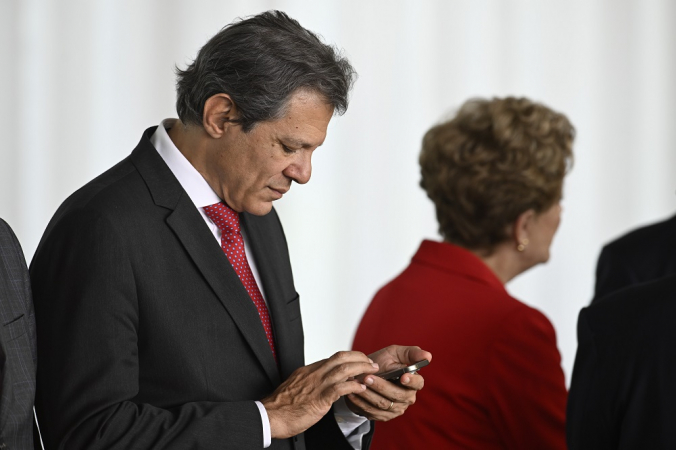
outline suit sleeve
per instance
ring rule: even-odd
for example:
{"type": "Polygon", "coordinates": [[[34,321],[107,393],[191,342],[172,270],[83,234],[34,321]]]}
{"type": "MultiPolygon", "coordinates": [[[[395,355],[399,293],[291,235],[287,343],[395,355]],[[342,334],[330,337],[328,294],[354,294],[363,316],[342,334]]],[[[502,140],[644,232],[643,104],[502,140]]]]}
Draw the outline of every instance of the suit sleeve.
{"type": "Polygon", "coordinates": [[[591,303],[593,304],[598,300],[613,292],[628,286],[632,283],[632,273],[629,267],[625,265],[624,259],[614,254],[612,245],[604,246],[601,252],[597,263],[595,289],[594,297],[591,303]]]}
{"type": "Polygon", "coordinates": [[[610,382],[603,374],[598,351],[588,319],[588,314],[585,307],[579,314],[577,331],[578,337],[578,348],[575,361],[567,409],[567,437],[568,445],[571,450],[599,450],[617,447],[607,442],[608,430],[608,423],[604,420],[603,407],[604,402],[601,397],[605,391],[603,388],[605,383],[610,382]]]}
{"type": "Polygon", "coordinates": [[[123,240],[107,219],[95,211],[80,210],[64,216],[43,240],[31,266],[38,330],[38,350],[39,358],[36,406],[46,449],[130,450],[135,449],[261,449],[263,442],[261,418],[254,401],[238,402],[218,402],[200,401],[173,404],[162,407],[136,401],[140,383],[139,352],[138,343],[145,327],[153,326],[148,318],[140,317],[133,273],[123,240]]]}
{"type": "Polygon", "coordinates": [[[556,346],[555,332],[549,321],[540,313],[529,308],[520,310],[505,319],[502,327],[496,331],[498,337],[493,347],[487,372],[487,389],[489,412],[505,449],[565,449],[565,412],[567,395],[564,376],[560,364],[560,356],[556,346]]]}

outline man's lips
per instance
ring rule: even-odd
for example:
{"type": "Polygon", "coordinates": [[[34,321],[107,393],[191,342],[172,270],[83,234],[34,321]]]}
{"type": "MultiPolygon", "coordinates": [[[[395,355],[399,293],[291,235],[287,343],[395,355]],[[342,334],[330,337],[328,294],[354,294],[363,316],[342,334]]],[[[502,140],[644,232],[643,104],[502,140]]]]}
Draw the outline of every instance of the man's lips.
{"type": "Polygon", "coordinates": [[[277,194],[278,198],[281,198],[287,191],[288,193],[289,188],[277,188],[269,187],[270,190],[274,192],[273,193],[277,194]]]}

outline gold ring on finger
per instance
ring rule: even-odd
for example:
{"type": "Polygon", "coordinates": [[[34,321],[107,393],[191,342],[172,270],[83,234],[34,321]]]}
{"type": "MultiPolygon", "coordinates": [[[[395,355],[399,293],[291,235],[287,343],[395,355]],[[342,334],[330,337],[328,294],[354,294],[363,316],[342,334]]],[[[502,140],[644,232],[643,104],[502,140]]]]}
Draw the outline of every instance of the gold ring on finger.
{"type": "Polygon", "coordinates": [[[391,411],[393,407],[395,402],[393,401],[391,401],[391,404],[389,406],[386,410],[387,411],[391,411]]]}

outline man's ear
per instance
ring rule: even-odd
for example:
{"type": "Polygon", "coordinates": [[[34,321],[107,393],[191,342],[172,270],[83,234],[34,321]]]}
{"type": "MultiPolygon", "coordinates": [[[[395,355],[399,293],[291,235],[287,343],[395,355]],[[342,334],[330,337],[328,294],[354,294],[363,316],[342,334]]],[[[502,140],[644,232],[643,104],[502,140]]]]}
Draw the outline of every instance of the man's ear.
{"type": "Polygon", "coordinates": [[[535,210],[529,209],[518,216],[514,223],[512,234],[512,239],[513,237],[515,247],[521,251],[527,246],[529,242],[532,225],[536,215],[535,210]]]}
{"type": "Polygon", "coordinates": [[[224,134],[227,127],[235,124],[234,120],[238,119],[239,115],[236,105],[229,95],[224,93],[220,93],[212,96],[206,100],[203,111],[203,127],[208,134],[213,138],[218,139],[224,134]]]}

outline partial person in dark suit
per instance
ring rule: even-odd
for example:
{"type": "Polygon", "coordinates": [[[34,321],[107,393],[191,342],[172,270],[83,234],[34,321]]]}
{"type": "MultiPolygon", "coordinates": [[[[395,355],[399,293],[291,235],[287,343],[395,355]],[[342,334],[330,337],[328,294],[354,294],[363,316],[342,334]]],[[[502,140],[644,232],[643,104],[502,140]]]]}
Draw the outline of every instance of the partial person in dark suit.
{"type": "Polygon", "coordinates": [[[625,287],[659,279],[667,276],[676,274],[676,215],[667,220],[636,229],[604,246],[600,254],[597,265],[595,291],[592,303],[613,292],[625,287]]]}
{"type": "Polygon", "coordinates": [[[401,415],[424,384],[421,375],[407,376],[401,387],[371,375],[432,356],[416,347],[391,346],[367,356],[359,352],[342,352],[305,367],[299,296],[294,285],[285,236],[272,202],[287,193],[293,181],[303,184],[310,180],[312,152],[323,143],[332,114],[344,112],[355,71],[344,57],[284,13],[272,11],[231,24],[206,43],[188,69],[178,71],[177,104],[179,119],[168,119],[144,132],[133,154],[70,196],[51,219],[31,264],[38,333],[38,368],[36,409],[46,449],[313,449],[318,450],[367,448],[373,428],[368,419],[385,420],[401,415]],[[343,398],[355,393],[354,401],[343,398]]]}
{"type": "Polygon", "coordinates": [[[22,250],[16,237],[7,223],[0,218],[0,318],[2,326],[0,330],[0,449],[17,450],[33,450],[33,406],[35,391],[36,347],[35,323],[28,271],[22,250]]]}
{"type": "Polygon", "coordinates": [[[572,157],[573,128],[566,117],[542,105],[521,97],[488,100],[477,99],[466,102],[453,119],[429,129],[423,140],[420,161],[423,187],[435,205],[443,242],[423,241],[408,267],[376,294],[360,324],[352,348],[369,353],[386,342],[415,341],[435,354],[435,364],[423,369],[427,387],[403,420],[396,419],[377,426],[372,449],[520,449],[565,449],[565,409],[567,393],[554,330],[546,316],[509,295],[504,285],[517,275],[549,259],[549,248],[560,221],[563,180],[572,157]]]}
{"type": "Polygon", "coordinates": [[[567,411],[567,437],[570,450],[651,449],[672,449],[676,448],[676,345],[676,275],[617,291],[581,310],[578,321],[578,347],[573,373],[567,411]]]}

